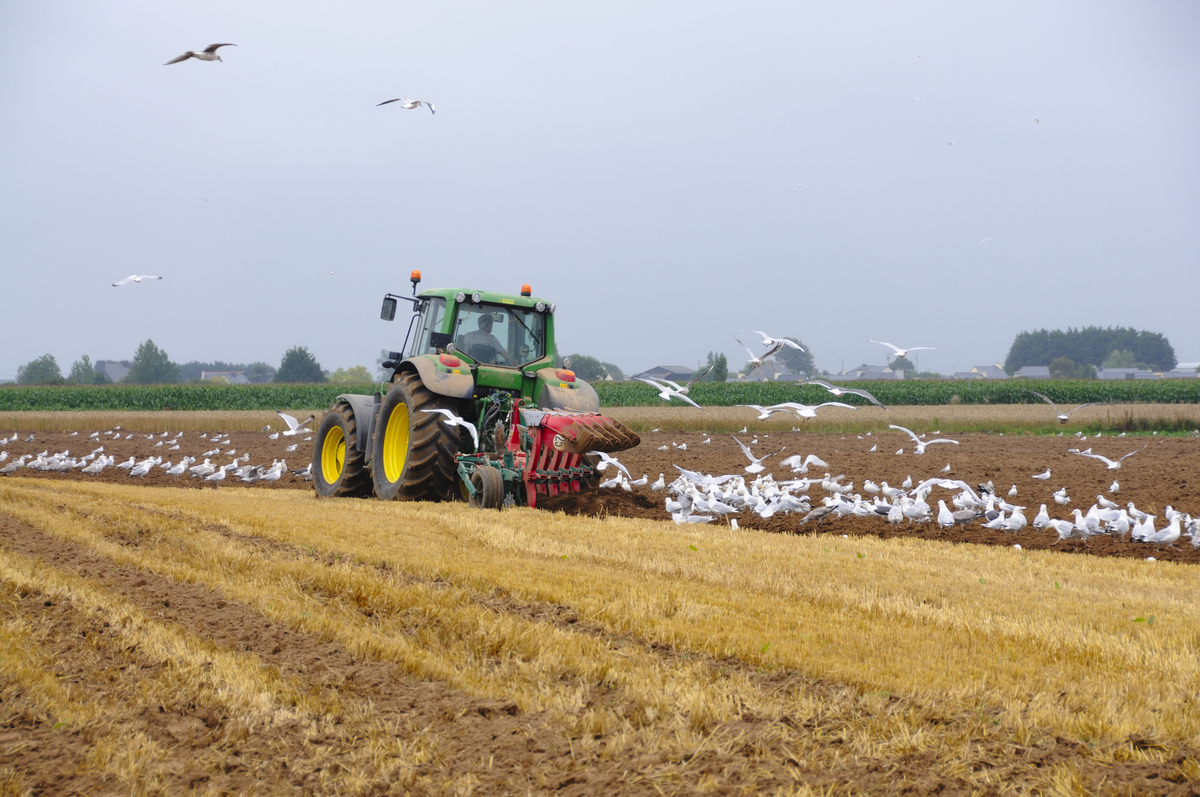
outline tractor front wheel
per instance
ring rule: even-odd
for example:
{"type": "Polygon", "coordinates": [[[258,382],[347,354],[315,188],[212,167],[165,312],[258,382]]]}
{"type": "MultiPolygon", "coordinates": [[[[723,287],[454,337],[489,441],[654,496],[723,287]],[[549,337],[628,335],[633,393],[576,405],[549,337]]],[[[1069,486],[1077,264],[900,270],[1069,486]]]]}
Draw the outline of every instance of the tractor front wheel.
{"type": "Polygon", "coordinates": [[[371,477],[365,466],[365,453],[358,448],[356,420],[352,409],[347,402],[338,402],[323,418],[315,437],[312,467],[313,481],[318,495],[324,497],[354,497],[369,496],[372,490],[371,477]]]}
{"type": "Polygon", "coordinates": [[[416,373],[404,372],[397,375],[379,410],[372,442],[372,478],[376,496],[383,500],[445,500],[450,497],[457,478],[455,458],[459,445],[458,429],[442,422],[443,414],[423,411],[443,408],[456,409],[448,400],[431,392],[416,373]]]}

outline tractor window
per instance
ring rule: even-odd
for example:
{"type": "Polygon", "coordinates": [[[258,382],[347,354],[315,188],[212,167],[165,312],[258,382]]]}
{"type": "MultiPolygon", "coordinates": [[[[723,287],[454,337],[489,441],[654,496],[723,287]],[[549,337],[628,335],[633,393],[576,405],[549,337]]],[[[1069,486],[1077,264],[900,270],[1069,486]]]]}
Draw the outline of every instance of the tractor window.
{"type": "Polygon", "coordinates": [[[478,305],[462,304],[459,309],[453,333],[457,349],[478,362],[514,366],[526,364],[542,357],[545,350],[545,320],[543,315],[531,309],[505,305],[478,305]]]}
{"type": "Polygon", "coordinates": [[[433,354],[438,353],[429,341],[431,333],[441,331],[446,309],[446,299],[435,297],[429,299],[417,322],[417,332],[409,356],[414,356],[422,354],[433,354]]]}

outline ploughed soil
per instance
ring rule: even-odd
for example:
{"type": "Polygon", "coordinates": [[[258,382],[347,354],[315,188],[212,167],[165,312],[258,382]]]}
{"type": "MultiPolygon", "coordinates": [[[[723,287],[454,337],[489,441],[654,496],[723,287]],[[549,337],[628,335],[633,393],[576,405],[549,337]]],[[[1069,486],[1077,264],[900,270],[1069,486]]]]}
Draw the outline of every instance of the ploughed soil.
{"type": "MultiPolygon", "coordinates": [[[[926,435],[957,440],[958,444],[931,444],[923,455],[916,455],[907,434],[891,431],[873,435],[812,434],[801,432],[737,435],[758,457],[782,450],[762,463],[777,480],[840,474],[862,495],[864,480],[898,486],[911,476],[913,485],[934,476],[963,480],[974,487],[991,482],[999,496],[1024,508],[1030,522],[1044,503],[1052,518],[1072,519],[1071,509],[1088,510],[1100,495],[1123,506],[1132,501],[1140,510],[1157,515],[1156,528],[1164,528],[1166,507],[1200,515],[1200,440],[1189,436],[1096,437],[972,434],[926,435]],[[830,464],[828,469],[811,466],[807,474],[796,474],[779,462],[792,454],[814,454],[830,464]],[[1114,460],[1137,450],[1114,470],[1101,461],[1068,452],[1088,449],[1114,460]],[[1052,495],[1065,486],[1070,503],[1058,505],[1052,495]],[[1044,481],[1031,478],[1050,469],[1051,477],[1044,481]]],[[[165,462],[191,456],[221,465],[248,457],[244,464],[269,466],[275,459],[286,459],[290,470],[277,482],[242,483],[232,476],[217,484],[193,477],[171,476],[158,467],[144,477],[129,477],[129,471],[110,466],[96,476],[76,472],[58,473],[19,469],[20,476],[213,489],[313,489],[312,482],[291,473],[310,464],[314,445],[307,434],[271,439],[268,432],[188,433],[148,436],[143,433],[102,434],[90,439],[91,430],[56,432],[25,432],[7,446],[7,465],[22,454],[69,451],[75,457],[101,447],[120,462],[160,455],[165,462]]],[[[1154,546],[1106,535],[1059,542],[1055,531],[1028,527],[1016,534],[987,529],[978,523],[945,529],[933,523],[890,525],[885,519],[845,517],[802,523],[803,512],[765,519],[745,511],[732,516],[741,527],[796,534],[869,534],[885,538],[897,536],[1053,550],[1101,556],[1152,557],[1164,561],[1200,563],[1200,552],[1186,535],[1173,546],[1154,546]]],[[[678,474],[676,467],[711,475],[742,474],[749,462],[732,436],[649,431],[639,446],[616,455],[635,479],[645,474],[652,483],[661,472],[669,484],[678,474]]],[[[627,491],[617,488],[537,498],[539,508],[573,514],[670,520],[664,506],[665,492],[653,492],[647,484],[627,491]]],[[[807,491],[815,508],[827,493],[815,482],[807,491]]],[[[935,507],[938,497],[949,501],[954,491],[935,488],[928,501],[935,507]]],[[[13,430],[0,430],[0,437],[13,437],[13,430]]]]}

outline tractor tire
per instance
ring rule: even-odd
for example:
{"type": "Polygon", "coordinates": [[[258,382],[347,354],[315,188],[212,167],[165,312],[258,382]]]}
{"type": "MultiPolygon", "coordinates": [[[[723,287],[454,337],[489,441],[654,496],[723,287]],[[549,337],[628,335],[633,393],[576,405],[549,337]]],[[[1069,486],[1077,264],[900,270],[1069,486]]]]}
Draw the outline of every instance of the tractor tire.
{"type": "Polygon", "coordinates": [[[472,508],[493,509],[501,509],[503,502],[503,477],[498,469],[488,466],[483,466],[475,468],[471,475],[471,483],[476,492],[469,500],[472,508]]]}
{"type": "Polygon", "coordinates": [[[442,421],[442,414],[422,411],[442,408],[456,410],[457,403],[431,392],[415,372],[403,372],[396,376],[380,407],[372,442],[372,479],[376,496],[383,500],[449,500],[458,477],[455,456],[459,448],[459,431],[442,421]]]}
{"type": "Polygon", "coordinates": [[[357,427],[353,411],[347,402],[338,402],[323,418],[315,436],[313,458],[311,471],[317,494],[322,497],[357,497],[370,496],[372,492],[371,476],[365,465],[365,453],[357,447],[357,427]]]}

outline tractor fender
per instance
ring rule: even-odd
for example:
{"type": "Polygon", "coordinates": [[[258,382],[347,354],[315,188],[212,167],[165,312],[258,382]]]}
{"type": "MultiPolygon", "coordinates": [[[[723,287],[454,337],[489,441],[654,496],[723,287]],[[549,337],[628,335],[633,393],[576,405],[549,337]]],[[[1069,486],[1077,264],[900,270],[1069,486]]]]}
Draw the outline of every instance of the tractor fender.
{"type": "Polygon", "coordinates": [[[598,394],[586,381],[576,378],[573,383],[563,383],[559,378],[555,368],[543,368],[536,372],[541,388],[538,398],[538,407],[542,409],[562,409],[589,412],[598,412],[600,407],[598,394]]]}
{"type": "Polygon", "coordinates": [[[396,372],[415,371],[427,389],[436,394],[453,398],[470,399],[474,397],[475,387],[474,380],[466,365],[461,369],[465,372],[457,374],[447,370],[440,370],[432,359],[424,356],[418,356],[403,360],[396,372]]]}
{"type": "Polygon", "coordinates": [[[378,392],[372,395],[342,394],[337,396],[335,403],[345,402],[349,405],[353,413],[357,431],[355,445],[358,450],[368,452],[367,457],[369,459],[370,448],[368,444],[374,429],[375,421],[383,395],[378,392]]]}

